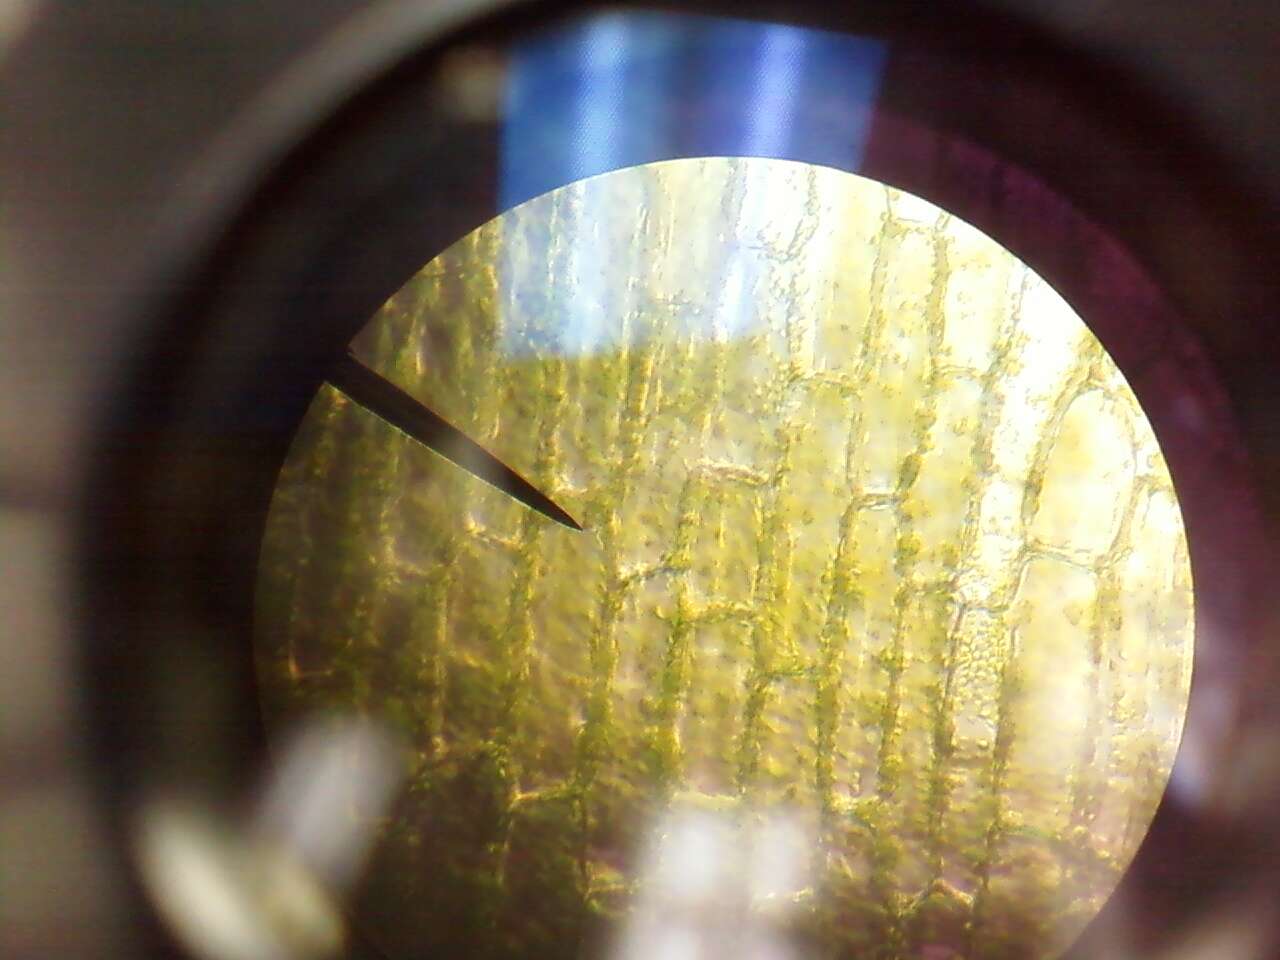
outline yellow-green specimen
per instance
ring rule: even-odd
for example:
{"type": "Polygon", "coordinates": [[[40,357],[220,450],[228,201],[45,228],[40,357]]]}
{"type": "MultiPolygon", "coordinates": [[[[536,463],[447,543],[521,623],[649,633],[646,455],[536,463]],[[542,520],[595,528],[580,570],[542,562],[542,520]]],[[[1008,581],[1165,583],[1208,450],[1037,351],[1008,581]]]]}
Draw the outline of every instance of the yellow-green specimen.
{"type": "Polygon", "coordinates": [[[581,534],[556,525],[411,441],[326,386],[316,398],[282,471],[262,553],[259,660],[267,717],[276,722],[314,710],[361,711],[393,724],[411,744],[410,786],[382,838],[356,913],[363,932],[393,957],[575,957],[607,954],[645,882],[638,869],[646,828],[670,805],[741,819],[784,809],[817,838],[807,885],[794,892],[784,934],[800,956],[827,957],[1054,957],[1100,908],[1140,843],[1168,779],[1185,712],[1193,648],[1192,585],[1178,502],[1154,436],[1124,378],[1069,306],[1030,270],[980,232],[923,201],[850,174],[779,161],[710,159],[642,166],[575,184],[507,212],[432,260],[373,319],[354,345],[362,359],[476,438],[584,522],[581,534]]]}

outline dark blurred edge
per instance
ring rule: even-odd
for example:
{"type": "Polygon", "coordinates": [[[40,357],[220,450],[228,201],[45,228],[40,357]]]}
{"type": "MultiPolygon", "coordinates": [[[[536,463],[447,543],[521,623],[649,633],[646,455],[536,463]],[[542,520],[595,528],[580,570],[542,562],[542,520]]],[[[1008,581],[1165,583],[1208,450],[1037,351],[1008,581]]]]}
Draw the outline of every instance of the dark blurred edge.
{"type": "MultiPolygon", "coordinates": [[[[83,675],[92,715],[101,719],[94,753],[112,759],[105,776],[111,796],[127,807],[134,784],[161,769],[233,795],[261,755],[246,638],[262,515],[277,464],[325,363],[380,301],[430,255],[493,214],[494,131],[465,124],[441,124],[414,145],[425,157],[433,143],[459,164],[415,195],[388,188],[389,167],[351,143],[395,126],[395,96],[432,62],[426,53],[392,67],[376,89],[356,96],[284,162],[258,170],[253,202],[221,227],[215,213],[201,231],[220,238],[213,250],[185,249],[153,278],[150,303],[122,306],[155,332],[104,423],[106,440],[90,463],[97,476],[83,488],[86,606],[79,610],[90,641],[83,675]],[[229,699],[177,725],[185,704],[180,677],[171,704],[154,702],[167,677],[159,650],[187,667],[198,662],[224,678],[229,699]],[[362,182],[372,201],[364,210],[350,193],[343,200],[370,229],[332,217],[335,183],[362,182]],[[226,426],[250,423],[266,409],[275,413],[246,434],[228,435],[226,426]],[[377,227],[387,236],[413,236],[404,246],[368,244],[377,227]],[[288,317],[260,297],[288,293],[288,317]],[[421,209],[434,214],[406,224],[421,209]]],[[[1132,77],[1079,51],[1057,49],[1036,31],[968,10],[963,16],[933,12],[939,20],[911,42],[962,64],[976,56],[996,78],[1017,71],[1056,93],[1057,117],[1035,117],[952,102],[936,116],[918,100],[893,104],[904,114],[958,133],[1043,178],[1140,256],[1205,342],[1226,386],[1260,476],[1274,475],[1277,451],[1270,303],[1278,267],[1267,192],[1215,157],[1215,150],[1181,127],[1178,106],[1136,88],[1132,77]],[[1090,118],[1083,135],[1062,150],[1062,118],[1090,118]]],[[[887,33],[918,25],[920,7],[898,7],[860,23],[836,23],[831,13],[815,13],[810,23],[887,33]]],[[[1280,508],[1280,490],[1262,482],[1260,490],[1271,530],[1280,508]]],[[[1189,889],[1226,869],[1211,859],[1208,871],[1173,882],[1189,889]]],[[[492,22],[474,27],[468,38],[481,44],[502,31],[492,22]]],[[[767,15],[781,8],[750,3],[720,12],[767,15]]],[[[1190,847],[1222,849],[1219,838],[1208,835],[1190,847]]],[[[532,23],[524,12],[502,29],[532,23]]],[[[544,3],[540,17],[568,7],[544,3]]],[[[1270,663],[1249,673],[1273,677],[1270,663]]],[[[239,204],[232,190],[223,215],[239,204]]]]}

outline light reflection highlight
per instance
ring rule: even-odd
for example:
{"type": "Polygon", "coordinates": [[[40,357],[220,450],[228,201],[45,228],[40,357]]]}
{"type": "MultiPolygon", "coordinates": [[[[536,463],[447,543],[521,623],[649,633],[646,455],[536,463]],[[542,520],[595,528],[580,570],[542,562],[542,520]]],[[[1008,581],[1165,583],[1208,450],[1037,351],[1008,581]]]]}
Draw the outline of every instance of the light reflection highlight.
{"type": "MultiPolygon", "coordinates": [[[[525,43],[512,55],[503,150],[502,207],[514,206],[549,189],[606,172],[657,160],[704,155],[800,158],[852,170],[859,168],[886,53],[882,42],[791,26],[701,17],[612,12],[579,21],[525,43]],[[715,106],[707,115],[683,115],[686,108],[709,101],[715,106]]],[[[504,290],[513,295],[509,264],[533,256],[567,260],[579,294],[567,309],[554,311],[555,348],[572,355],[616,348],[627,336],[624,319],[603,288],[617,266],[608,236],[579,234],[578,241],[558,257],[552,231],[523,239],[503,255],[504,290]]],[[[749,331],[757,319],[749,307],[766,275],[761,263],[762,243],[750,233],[776,217],[768,182],[747,188],[738,250],[723,261],[724,272],[706,286],[723,290],[723,331],[732,337],[749,331]]],[[[586,193],[581,213],[584,220],[608,223],[609,212],[586,193]]],[[[546,341],[535,336],[526,338],[526,349],[546,349],[546,341]]],[[[521,352],[514,339],[507,346],[521,352]]]]}
{"type": "Polygon", "coordinates": [[[806,160],[854,172],[860,168],[888,48],[882,41],[786,25],[699,16],[626,12],[585,17],[522,42],[512,55],[507,93],[499,205],[508,208],[576,180],[643,163],[685,157],[734,155],[806,160]]]}
{"type": "Polygon", "coordinates": [[[636,904],[612,953],[613,960],[709,960],[728,956],[765,960],[798,960],[803,955],[789,924],[812,901],[811,864],[817,836],[795,812],[712,812],[677,803],[650,828],[638,871],[636,904]]]}
{"type": "Polygon", "coordinates": [[[341,900],[363,863],[381,817],[398,782],[402,764],[398,749],[386,735],[363,721],[324,720],[305,726],[284,752],[281,762],[268,780],[255,813],[247,823],[236,824],[179,795],[156,795],[139,810],[133,845],[143,881],[160,916],[180,943],[201,960],[316,960],[338,953],[346,939],[341,900]]]}

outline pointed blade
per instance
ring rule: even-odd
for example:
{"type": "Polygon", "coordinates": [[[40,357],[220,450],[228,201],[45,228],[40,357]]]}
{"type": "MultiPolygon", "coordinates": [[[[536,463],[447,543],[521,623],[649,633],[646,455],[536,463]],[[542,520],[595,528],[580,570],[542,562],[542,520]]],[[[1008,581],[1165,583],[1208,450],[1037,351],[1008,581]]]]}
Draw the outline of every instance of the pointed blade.
{"type": "Polygon", "coordinates": [[[330,371],[328,382],[358,404],[418,442],[498,489],[547,517],[573,530],[581,531],[582,527],[571,515],[514,470],[486,450],[459,429],[401,389],[347,353],[330,371]]]}

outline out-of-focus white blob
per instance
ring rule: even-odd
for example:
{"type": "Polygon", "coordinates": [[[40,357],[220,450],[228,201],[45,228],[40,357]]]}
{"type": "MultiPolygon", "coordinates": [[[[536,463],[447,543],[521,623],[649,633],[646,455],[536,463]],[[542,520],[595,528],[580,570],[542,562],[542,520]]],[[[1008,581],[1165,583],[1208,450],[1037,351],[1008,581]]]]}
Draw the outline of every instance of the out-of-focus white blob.
{"type": "Polygon", "coordinates": [[[399,783],[404,768],[398,746],[385,731],[364,720],[330,719],[302,727],[282,753],[280,762],[268,780],[259,805],[255,831],[268,842],[280,844],[331,887],[342,889],[354,880],[374,839],[378,822],[399,783]]]}
{"type": "Polygon", "coordinates": [[[651,932],[651,938],[645,942],[643,953],[627,954],[639,960],[641,956],[666,960],[699,960],[704,954],[704,945],[697,930],[687,924],[674,923],[661,927],[655,927],[651,932]]]}
{"type": "Polygon", "coordinates": [[[1280,826],[1274,819],[1274,799],[1280,791],[1280,753],[1273,747],[1280,735],[1280,711],[1253,712],[1241,679],[1257,672],[1257,668],[1223,632],[1227,629],[1205,614],[1198,631],[1195,684],[1188,706],[1185,730],[1168,789],[1181,805],[1207,818],[1223,822],[1251,821],[1264,826],[1275,842],[1280,841],[1280,826]]]}
{"type": "MultiPolygon", "coordinates": [[[[1230,681],[1198,666],[1198,687],[1189,703],[1186,728],[1177,759],[1171,775],[1169,789],[1178,800],[1189,808],[1211,813],[1223,782],[1223,758],[1228,754],[1230,738],[1236,726],[1238,705],[1230,681]]],[[[1202,647],[1212,648],[1214,644],[1205,642],[1202,647]]]]}
{"type": "Polygon", "coordinates": [[[363,863],[380,818],[398,782],[398,754],[391,740],[367,723],[329,720],[305,727],[287,748],[267,782],[255,814],[247,824],[227,823],[198,805],[174,798],[157,797],[142,807],[136,823],[135,848],[143,880],[158,911],[174,935],[193,954],[205,960],[315,960],[338,952],[346,934],[339,900],[363,863]]]}
{"type": "Polygon", "coordinates": [[[748,847],[750,854],[747,876],[751,901],[758,904],[764,901],[790,901],[808,886],[810,861],[814,840],[803,828],[798,818],[791,816],[773,816],[765,819],[754,832],[748,847]]]}
{"type": "Polygon", "coordinates": [[[797,960],[797,953],[785,925],[799,898],[807,891],[814,839],[798,818],[787,814],[756,815],[750,812],[719,813],[676,806],[654,824],[641,862],[637,903],[614,951],[615,960],[703,960],[731,956],[755,960],[797,960]]]}
{"type": "Polygon", "coordinates": [[[662,900],[683,903],[707,903],[713,901],[724,888],[733,865],[727,861],[733,849],[733,832],[729,824],[716,815],[699,811],[684,811],[669,815],[654,838],[645,875],[653,886],[653,893],[662,900]]]}
{"type": "Polygon", "coordinates": [[[137,851],[143,879],[160,915],[178,940],[195,955],[206,960],[292,960],[330,955],[340,947],[344,936],[341,915],[330,894],[312,873],[282,849],[247,836],[194,807],[172,799],[149,803],[138,820],[137,851]]]}

